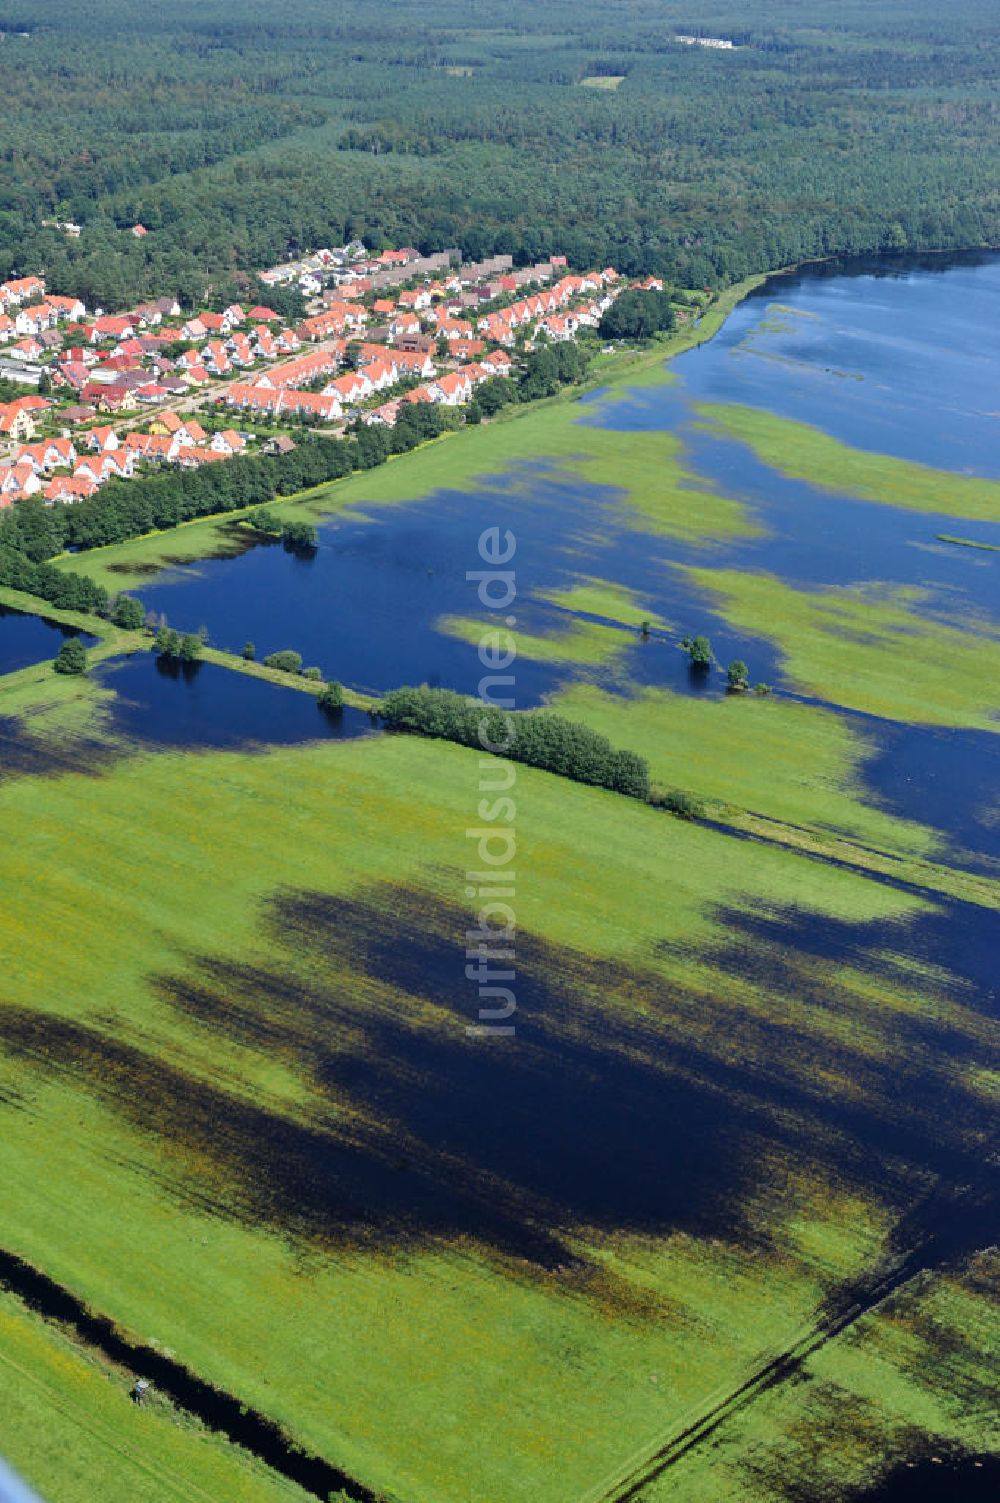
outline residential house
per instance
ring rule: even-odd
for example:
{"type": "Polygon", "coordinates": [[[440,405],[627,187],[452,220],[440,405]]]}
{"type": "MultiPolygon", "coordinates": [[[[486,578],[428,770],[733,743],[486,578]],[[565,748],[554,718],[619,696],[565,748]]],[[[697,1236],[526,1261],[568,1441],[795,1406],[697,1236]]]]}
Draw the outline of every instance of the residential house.
{"type": "Polygon", "coordinates": [[[225,345],[221,340],[211,340],[203,347],[201,363],[210,374],[218,376],[228,373],[232,367],[225,345]]]}
{"type": "Polygon", "coordinates": [[[86,314],[86,309],[84,304],[78,297],[52,294],[46,294],[45,302],[56,311],[58,319],[76,321],[83,319],[86,314]]]}
{"type": "Polygon", "coordinates": [[[118,341],[131,337],[135,331],[135,327],[129,315],[105,315],[96,319],[91,328],[91,333],[89,341],[92,344],[112,339],[118,341]]]}
{"type": "Polygon", "coordinates": [[[212,437],[209,447],[228,456],[241,454],[245,451],[246,445],[245,441],[236,430],[229,429],[218,432],[212,437]]]}
{"type": "Polygon", "coordinates": [[[0,285],[0,302],[5,308],[12,304],[19,305],[33,297],[41,297],[45,290],[45,283],[43,278],[36,276],[29,276],[23,278],[11,280],[0,285]]]}
{"type": "Polygon", "coordinates": [[[332,381],[324,390],[324,395],[335,395],[344,407],[358,404],[371,394],[374,388],[366,374],[360,370],[346,373],[332,381]]]}
{"type": "Polygon", "coordinates": [[[119,441],[118,436],[114,428],[110,426],[98,426],[89,431],[86,435],[84,441],[87,449],[100,453],[106,450],[113,450],[119,448],[119,441]]]}
{"type": "Polygon", "coordinates": [[[175,461],[183,468],[199,468],[206,464],[224,461],[228,456],[224,453],[211,448],[188,446],[179,448],[175,457],[175,461]]]}
{"type": "Polygon", "coordinates": [[[0,434],[22,442],[29,440],[34,436],[36,429],[34,420],[30,411],[21,408],[15,403],[0,405],[0,434]]]}
{"type": "Polygon", "coordinates": [[[70,467],[77,461],[77,451],[71,439],[63,438],[50,438],[25,444],[18,452],[15,460],[15,464],[30,463],[37,473],[46,474],[57,468],[70,467]]]}
{"type": "Polygon", "coordinates": [[[432,401],[440,405],[457,406],[467,403],[472,397],[472,382],[464,369],[437,378],[427,386],[432,401]]]}
{"type": "Polygon", "coordinates": [[[52,479],[44,486],[44,500],[50,504],[57,502],[67,504],[86,499],[95,494],[98,488],[95,482],[83,476],[75,474],[71,476],[60,476],[52,479]]]}
{"type": "Polygon", "coordinates": [[[33,466],[30,462],[24,461],[7,466],[0,470],[0,495],[8,497],[12,500],[30,496],[42,490],[42,482],[33,466]]]}
{"type": "Polygon", "coordinates": [[[491,375],[498,376],[509,376],[513,369],[513,358],[503,349],[491,352],[483,357],[481,363],[484,368],[488,370],[491,375]]]}

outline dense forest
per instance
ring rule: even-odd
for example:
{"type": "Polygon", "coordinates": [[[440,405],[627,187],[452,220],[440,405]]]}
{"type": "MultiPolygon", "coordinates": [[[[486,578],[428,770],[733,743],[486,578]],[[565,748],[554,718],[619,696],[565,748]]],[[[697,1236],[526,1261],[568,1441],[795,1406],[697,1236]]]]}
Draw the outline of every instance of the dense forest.
{"type": "Polygon", "coordinates": [[[662,272],[679,285],[717,285],[756,270],[826,253],[993,244],[1000,240],[1000,109],[995,94],[995,12],[991,0],[809,0],[599,0],[374,0],[362,7],[344,0],[180,0],[168,7],[137,6],[129,0],[0,0],[0,53],[5,119],[0,165],[0,275],[45,269],[51,284],[109,307],[167,290],[198,301],[211,283],[311,246],[362,236],[372,245],[460,246],[469,256],[503,250],[522,262],[559,249],[576,264],[612,262],[627,273],[662,272]],[[677,32],[719,36],[736,44],[727,50],[679,44],[677,32]],[[79,223],[78,240],[43,220],[79,223]],[[137,220],[150,230],[141,240],[127,232],[137,220]]]}

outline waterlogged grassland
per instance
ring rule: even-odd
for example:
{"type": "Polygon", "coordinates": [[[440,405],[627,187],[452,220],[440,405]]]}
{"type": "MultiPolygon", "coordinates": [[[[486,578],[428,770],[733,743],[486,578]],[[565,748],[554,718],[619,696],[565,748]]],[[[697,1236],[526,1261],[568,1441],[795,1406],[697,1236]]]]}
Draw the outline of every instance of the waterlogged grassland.
{"type": "Polygon", "coordinates": [[[762,462],[786,476],[805,481],[819,488],[915,511],[1000,523],[1000,482],[937,469],[876,452],[854,448],[840,442],[816,427],[762,410],[735,404],[699,404],[697,410],[711,429],[746,444],[762,462]]]}
{"type": "MultiPolygon", "coordinates": [[[[515,640],[518,656],[532,661],[590,667],[607,666],[636,642],[635,632],[598,621],[575,619],[563,628],[545,634],[518,630],[515,640]]],[[[501,623],[495,619],[452,615],[439,618],[435,624],[438,631],[444,635],[477,646],[486,640],[501,653],[507,650],[508,636],[501,623]]]]}
{"type": "Polygon", "coordinates": [[[0,1294],[0,1410],[3,1414],[3,1449],[5,1458],[44,1497],[63,1503],[90,1503],[98,1495],[103,1503],[219,1503],[307,1503],[309,1495],[198,1425],[155,1395],[140,1409],[129,1401],[130,1376],[62,1334],[9,1295],[0,1294]]]}
{"type": "Polygon", "coordinates": [[[485,1049],[465,1036],[477,999],[464,974],[468,829],[478,801],[478,757],[457,747],[391,737],[255,755],[164,754],[116,759],[98,775],[20,776],[0,785],[0,820],[18,836],[0,849],[4,986],[0,1096],[17,1091],[0,1136],[7,1244],[134,1331],[163,1342],[199,1372],[257,1405],[350,1472],[415,1500],[569,1500],[809,1321],[824,1292],[877,1257],[894,1218],[926,1182],[927,1165],[880,1152],[878,1122],[914,1113],[915,1142],[975,1145],[980,1101],[938,1059],[937,1030],[980,1044],[980,1023],[951,996],[949,980],[893,957],[934,910],[909,894],[765,846],[743,843],[540,773],[518,768],[518,1047],[485,1049]],[[858,929],[847,960],[798,952],[795,917],[858,929]],[[899,1102],[899,1049],[911,1080],[934,1079],[917,1108],[899,1102]],[[866,924],[880,921],[878,963],[866,958],[866,924]],[[847,1149],[859,1133],[875,1159],[867,1170],[847,1149]]]}
{"type": "Polygon", "coordinates": [[[773,641],[782,652],[784,672],[796,689],[843,706],[885,718],[915,723],[996,730],[1000,727],[1000,637],[995,627],[979,618],[954,617],[950,626],[918,610],[927,592],[890,585],[863,584],[806,591],[768,574],[677,566],[686,577],[717,600],[724,618],[736,629],[773,641]]]}
{"type": "Polygon", "coordinates": [[[593,685],[568,686],[552,699],[553,707],[570,718],[584,722],[647,758],[654,783],[665,789],[682,788],[725,809],[748,811],[804,828],[836,832],[889,851],[924,857],[934,854],[939,837],[925,827],[889,814],[866,799],[859,768],[873,748],[871,741],[843,717],[829,710],[775,697],[733,695],[717,700],[634,686],[626,698],[593,685]]]}
{"type": "MultiPolygon", "coordinates": [[[[915,1456],[985,1455],[1000,1449],[995,1399],[995,1354],[1000,1335],[1000,1305],[997,1300],[998,1259],[995,1251],[985,1251],[949,1272],[918,1278],[848,1332],[808,1358],[801,1382],[762,1396],[714,1435],[712,1444],[679,1461],[639,1495],[646,1503],[700,1503],[706,1498],[739,1499],[743,1503],[781,1503],[800,1492],[814,1498],[843,1498],[848,1490],[874,1486],[894,1462],[903,1466],[915,1456]]],[[[951,1483],[956,1500],[964,1495],[961,1477],[951,1483]]],[[[970,1483],[977,1480],[974,1467],[967,1473],[970,1483]]]]}
{"type": "Polygon", "coordinates": [[[583,579],[570,587],[536,592],[537,598],[573,614],[593,617],[635,628],[641,627],[645,623],[660,631],[669,629],[668,624],[649,607],[636,592],[608,581],[590,577],[583,579]]]}
{"type": "MultiPolygon", "coordinates": [[[[607,490],[614,521],[664,537],[704,543],[758,535],[760,529],[740,503],[709,490],[683,467],[681,441],[668,433],[623,433],[591,426],[581,420],[587,411],[574,401],[552,399],[502,420],[450,434],[372,471],[362,472],[296,500],[275,503],[283,515],[318,521],[350,511],[353,517],[372,508],[424,499],[436,492],[499,487],[508,492],[524,464],[540,465],[557,478],[576,479],[607,490]]],[[[233,514],[62,559],[63,566],[90,576],[111,590],[136,589],[157,570],[197,565],[199,558],[237,554],[242,548],[233,514]]]]}

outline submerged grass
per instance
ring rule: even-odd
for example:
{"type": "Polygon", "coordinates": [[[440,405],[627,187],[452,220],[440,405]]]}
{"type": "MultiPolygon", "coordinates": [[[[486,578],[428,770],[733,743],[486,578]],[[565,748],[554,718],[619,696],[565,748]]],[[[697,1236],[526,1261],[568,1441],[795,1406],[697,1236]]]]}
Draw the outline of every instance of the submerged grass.
{"type": "MultiPolygon", "coordinates": [[[[635,632],[597,621],[574,619],[565,628],[548,633],[534,633],[519,629],[515,640],[518,657],[538,662],[571,664],[583,667],[606,666],[636,642],[635,632]]],[[[439,618],[435,624],[436,631],[475,647],[485,639],[494,639],[499,623],[488,618],[449,615],[439,618]]],[[[507,633],[500,627],[499,650],[505,652],[507,633]]]]}
{"type": "Polygon", "coordinates": [[[816,427],[760,409],[733,404],[700,404],[697,409],[713,430],[748,445],[762,462],[783,474],[807,482],[819,488],[916,511],[1000,523],[1000,482],[936,469],[898,458],[845,445],[816,427]]]}
{"type": "MultiPolygon", "coordinates": [[[[810,1358],[799,1382],[758,1398],[754,1406],[728,1422],[712,1443],[680,1461],[640,1495],[643,1503],[701,1503],[705,1498],[738,1499],[743,1503],[783,1503],[791,1496],[837,1499],[873,1490],[891,1466],[967,1454],[973,1457],[1000,1453],[1000,1435],[994,1399],[994,1357],[1000,1334],[1000,1305],[997,1300],[998,1259],[995,1250],[978,1254],[962,1267],[917,1280],[810,1358]]],[[[965,1496],[961,1477],[949,1474],[942,1463],[937,1485],[934,1496],[965,1496]]],[[[969,1483],[983,1480],[967,1463],[969,1483]]],[[[984,1487],[973,1495],[987,1497],[984,1487]]]]}
{"type": "Polygon", "coordinates": [[[606,580],[587,577],[566,588],[535,592],[535,597],[570,613],[594,617],[634,628],[640,627],[645,623],[658,630],[668,630],[668,624],[649,607],[635,591],[606,580]]]}
{"type": "Polygon", "coordinates": [[[977,617],[946,624],[918,611],[926,596],[924,591],[886,585],[868,584],[810,590],[799,589],[769,574],[675,566],[693,583],[719,599],[722,614],[734,628],[775,642],[783,655],[785,675],[797,689],[820,698],[880,717],[909,723],[1000,730],[1000,639],[995,628],[977,617]]]}

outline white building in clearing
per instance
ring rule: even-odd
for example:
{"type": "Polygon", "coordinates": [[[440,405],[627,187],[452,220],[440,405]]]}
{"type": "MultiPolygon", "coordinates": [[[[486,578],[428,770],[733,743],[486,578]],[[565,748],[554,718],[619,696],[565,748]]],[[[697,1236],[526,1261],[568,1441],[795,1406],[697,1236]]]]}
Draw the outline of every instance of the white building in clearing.
{"type": "Polygon", "coordinates": [[[736,47],[732,40],[714,37],[706,37],[683,34],[676,34],[674,38],[675,42],[686,45],[697,45],[717,49],[732,50],[736,47]]]}

